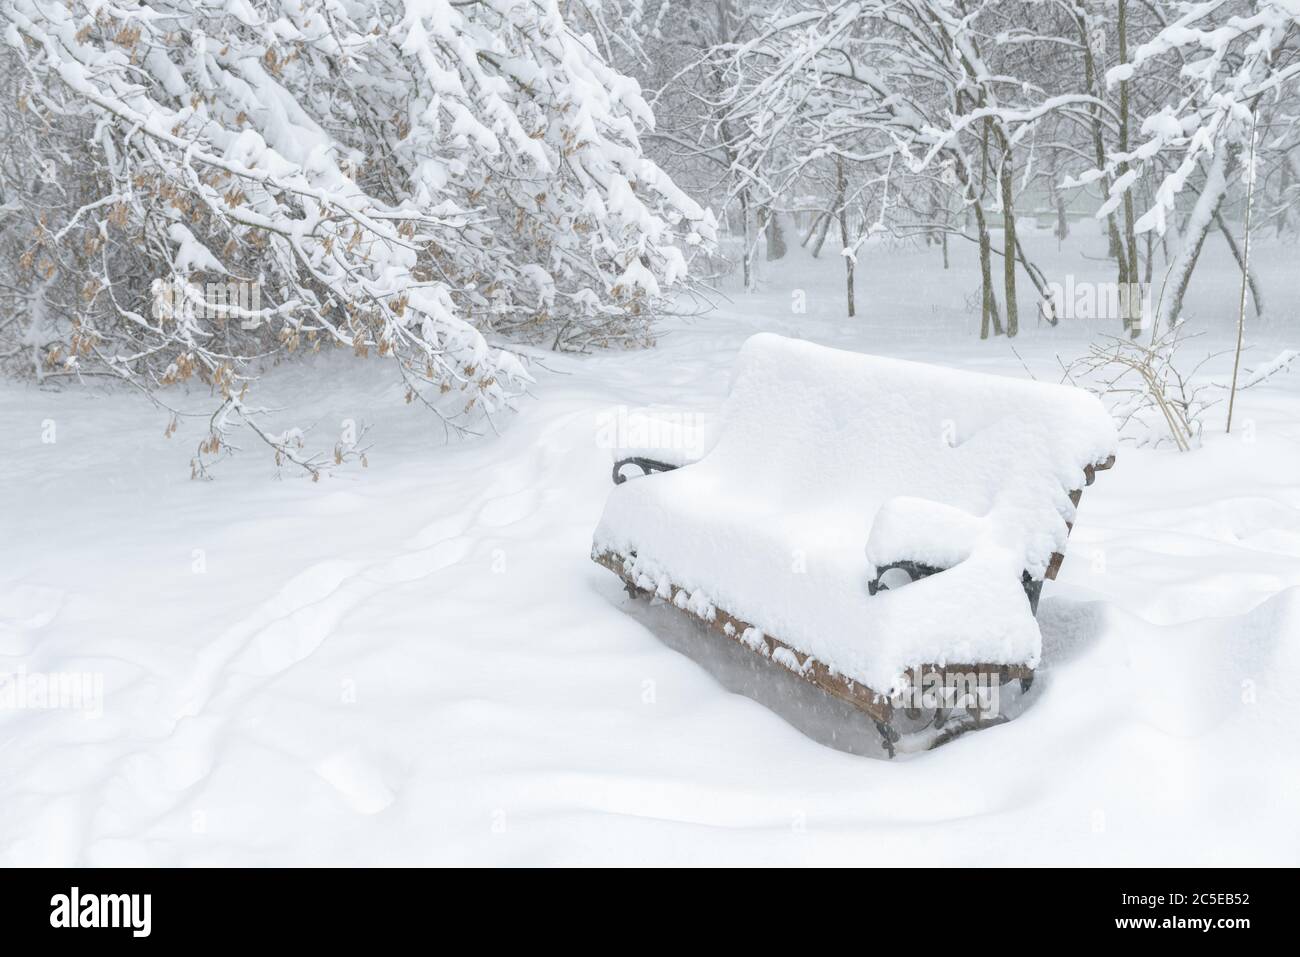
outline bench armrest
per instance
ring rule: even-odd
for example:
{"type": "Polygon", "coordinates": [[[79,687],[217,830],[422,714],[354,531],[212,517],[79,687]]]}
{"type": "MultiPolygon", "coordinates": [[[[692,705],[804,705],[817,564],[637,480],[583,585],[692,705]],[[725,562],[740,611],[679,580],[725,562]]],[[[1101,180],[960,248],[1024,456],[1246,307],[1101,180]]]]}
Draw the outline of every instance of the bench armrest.
{"type": "Polygon", "coordinates": [[[717,438],[719,419],[716,414],[657,408],[627,410],[622,408],[603,414],[598,423],[601,443],[610,449],[613,461],[612,478],[616,486],[637,475],[624,470],[631,465],[639,468],[641,475],[672,470],[698,461],[712,448],[717,438]]]}
{"type": "Polygon", "coordinates": [[[617,459],[613,465],[612,478],[615,485],[623,484],[630,476],[623,474],[622,469],[626,466],[635,466],[641,470],[642,475],[673,470],[681,466],[674,464],[668,463],[641,456],[632,456],[627,458],[617,459]]]}
{"type": "MultiPolygon", "coordinates": [[[[875,597],[879,592],[901,587],[921,579],[941,572],[945,569],[914,561],[897,561],[876,568],[876,576],[867,582],[868,594],[875,597]],[[908,578],[906,582],[898,580],[902,576],[887,576],[887,572],[905,572],[908,578]]],[[[1022,573],[1021,583],[1031,608],[1031,612],[1036,613],[1043,586],[1043,580],[1033,578],[1027,570],[1022,573]]]]}

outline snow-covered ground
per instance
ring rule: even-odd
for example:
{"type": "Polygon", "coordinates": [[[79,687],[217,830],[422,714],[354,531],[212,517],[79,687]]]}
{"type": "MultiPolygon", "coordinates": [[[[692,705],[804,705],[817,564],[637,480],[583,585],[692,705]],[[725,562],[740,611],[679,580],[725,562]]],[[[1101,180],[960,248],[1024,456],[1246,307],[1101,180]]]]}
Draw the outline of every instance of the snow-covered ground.
{"type": "MultiPolygon", "coordinates": [[[[386,366],[334,355],[271,370],[258,392],[286,409],[283,425],[314,422],[326,448],[346,418],[371,426],[370,468],[346,467],[315,484],[289,472],[277,482],[267,457],[251,445],[204,482],[188,478],[197,424],[164,439],[167,420],[134,395],[0,386],[0,489],[0,673],[103,675],[94,713],[33,707],[0,709],[0,862],[11,864],[573,863],[1148,864],[1300,864],[1300,759],[1300,368],[1279,374],[1240,396],[1233,436],[1224,436],[1222,405],[1207,413],[1205,446],[1188,454],[1122,446],[1118,464],[1085,493],[1060,579],[1046,586],[1040,612],[1045,659],[1026,711],[1014,721],[894,763],[833,748],[796,687],[760,689],[787,717],[727,689],[763,680],[715,650],[719,639],[626,598],[616,578],[589,560],[590,539],[609,486],[609,453],[597,440],[599,416],[617,406],[661,404],[717,409],[739,344],[764,329],[844,348],[1051,381],[1105,324],[1066,321],[1056,330],[1027,325],[1015,342],[975,338],[973,252],[961,247],[944,273],[936,251],[864,250],[859,266],[859,318],[841,319],[843,274],[835,257],[767,264],[764,288],[696,319],[669,323],[657,349],[579,357],[543,354],[534,391],[502,435],[447,444],[429,415],[404,404],[386,366]]],[[[1300,281],[1293,247],[1259,245],[1269,316],[1248,323],[1249,367],[1300,343],[1300,281]]],[[[1229,345],[1238,291],[1230,263],[1216,246],[1193,286],[1191,357],[1229,345]]],[[[1042,257],[1049,271],[1084,262],[1103,279],[1110,267],[1070,249],[1042,257]]],[[[1222,380],[1231,360],[1218,358],[1204,372],[1222,380]]]]}

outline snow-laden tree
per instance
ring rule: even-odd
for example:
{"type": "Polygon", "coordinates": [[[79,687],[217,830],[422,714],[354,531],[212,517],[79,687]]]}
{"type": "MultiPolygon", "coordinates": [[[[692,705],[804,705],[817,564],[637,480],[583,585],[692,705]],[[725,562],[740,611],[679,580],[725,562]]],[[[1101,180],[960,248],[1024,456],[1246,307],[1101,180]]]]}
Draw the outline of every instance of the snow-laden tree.
{"type": "Polygon", "coordinates": [[[1033,4],[953,0],[788,0],[769,12],[751,39],[733,48],[733,93],[727,100],[742,188],[770,203],[810,176],[834,183],[829,214],[839,221],[849,292],[849,315],[853,315],[853,262],[868,234],[910,223],[926,236],[950,229],[934,194],[951,193],[975,218],[982,278],[982,335],[1002,331],[994,281],[993,255],[1000,253],[1007,333],[1014,336],[1018,325],[1016,277],[1021,266],[1044,300],[1046,316],[1054,321],[1053,303],[1042,273],[1027,258],[1015,230],[1017,152],[1046,118],[1084,122],[1097,100],[1087,92],[1051,90],[1041,76],[1010,73],[1019,63],[1011,52],[1051,41],[1033,32],[1033,4]],[[989,220],[993,211],[1002,214],[1002,249],[994,251],[989,220]],[[851,236],[845,213],[852,208],[867,228],[851,236]],[[931,197],[922,208],[909,208],[909,198],[918,193],[931,197]]]}
{"type": "Polygon", "coordinates": [[[1293,0],[1207,0],[1176,5],[1173,10],[1151,9],[1158,19],[1151,35],[1140,43],[1128,43],[1128,55],[1106,73],[1106,84],[1116,88],[1146,77],[1161,85],[1160,104],[1142,119],[1135,143],[1108,156],[1107,163],[1091,171],[1085,179],[1114,176],[1109,196],[1097,215],[1108,215],[1122,203],[1131,204],[1133,189],[1149,180],[1153,201],[1132,227],[1133,233],[1164,233],[1173,226],[1182,196],[1192,194],[1177,252],[1170,261],[1164,315],[1171,324],[1180,318],[1189,282],[1207,235],[1218,225],[1244,270],[1246,265],[1222,218],[1221,208],[1237,176],[1254,176],[1258,149],[1277,150],[1284,173],[1292,167],[1289,152],[1294,149],[1295,97],[1300,85],[1300,5],[1293,0]]]}
{"type": "Polygon", "coordinates": [[[198,461],[226,447],[228,430],[240,422],[315,475],[322,463],[261,426],[245,394],[259,357],[333,345],[390,359],[407,386],[407,399],[425,404],[457,430],[508,405],[530,378],[508,342],[533,339],[563,348],[642,342],[664,289],[684,278],[690,249],[713,240],[713,219],[641,151],[640,134],[654,123],[637,83],[609,67],[592,36],[574,33],[551,0],[8,0],[0,8],[0,91],[4,144],[0,160],[0,267],[11,312],[0,327],[0,354],[43,377],[113,374],[159,397],[159,387],[195,376],[212,385],[221,399],[198,461]],[[212,296],[213,286],[257,295],[212,296]]]}
{"type": "MultiPolygon", "coordinates": [[[[752,289],[755,277],[754,259],[764,217],[770,228],[778,221],[752,202],[747,191],[733,183],[737,157],[730,148],[734,134],[723,104],[730,81],[726,73],[731,49],[747,35],[769,4],[758,0],[572,0],[565,12],[571,22],[592,32],[607,60],[639,80],[656,116],[655,129],[643,137],[649,153],[696,200],[726,212],[726,229],[739,240],[731,265],[740,265],[746,289],[752,289]]],[[[709,275],[696,268],[695,275],[707,283],[709,275]]]]}

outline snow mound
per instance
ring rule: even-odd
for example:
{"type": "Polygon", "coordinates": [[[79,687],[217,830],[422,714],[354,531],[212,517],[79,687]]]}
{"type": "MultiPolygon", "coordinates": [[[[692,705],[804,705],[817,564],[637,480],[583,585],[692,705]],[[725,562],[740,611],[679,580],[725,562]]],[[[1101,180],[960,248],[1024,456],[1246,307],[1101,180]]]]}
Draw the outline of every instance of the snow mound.
{"type": "Polygon", "coordinates": [[[677,470],[631,481],[612,490],[594,537],[593,552],[623,555],[627,573],[659,591],[669,582],[687,590],[707,618],[719,607],[868,687],[887,693],[900,687],[909,668],[929,664],[1037,664],[1041,639],[1021,582],[1023,572],[1041,580],[1054,553],[1063,551],[1075,510],[1068,493],[1085,485],[1083,468],[1111,457],[1117,441],[1112,421],[1095,397],[1070,387],[1009,379],[836,350],[771,334],[750,337],[740,352],[714,444],[700,460],[677,470]],[[867,585],[880,566],[905,559],[947,569],[907,586],[869,595],[867,585]]]}

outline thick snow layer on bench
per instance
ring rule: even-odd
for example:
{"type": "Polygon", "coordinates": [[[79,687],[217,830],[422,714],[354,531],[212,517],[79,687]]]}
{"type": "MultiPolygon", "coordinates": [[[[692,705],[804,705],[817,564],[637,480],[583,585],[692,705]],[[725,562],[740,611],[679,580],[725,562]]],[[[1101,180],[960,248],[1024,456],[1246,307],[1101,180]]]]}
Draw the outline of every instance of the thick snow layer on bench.
{"type": "Polygon", "coordinates": [[[749,339],[739,354],[715,443],[700,460],[675,471],[632,480],[612,490],[594,539],[594,550],[634,557],[627,570],[665,595],[670,584],[689,590],[692,606],[705,618],[715,605],[876,691],[894,691],[908,668],[928,664],[1037,664],[1041,639],[1020,580],[1024,571],[1041,580],[1053,553],[1063,551],[1074,509],[1067,493],[1084,485],[1083,468],[1112,456],[1117,438],[1110,418],[1095,397],[1070,387],[965,372],[830,349],[764,333],[749,339]],[[878,566],[902,559],[948,569],[933,576],[871,597],[866,589],[878,566]]]}

